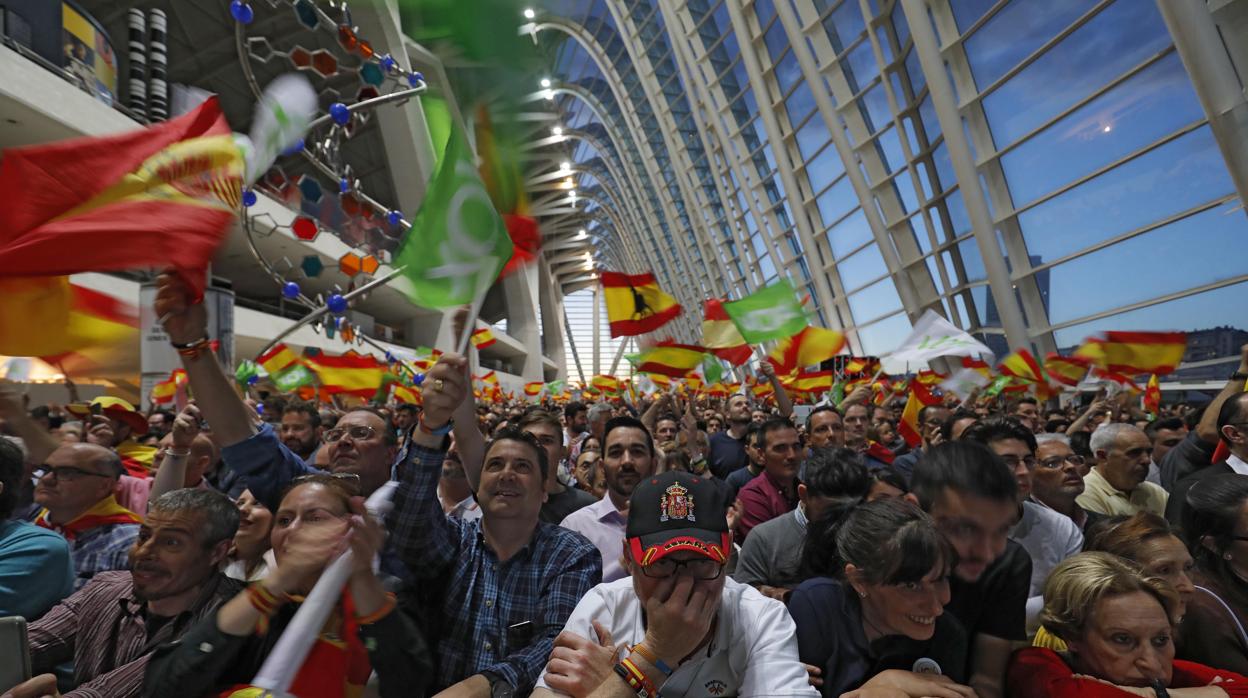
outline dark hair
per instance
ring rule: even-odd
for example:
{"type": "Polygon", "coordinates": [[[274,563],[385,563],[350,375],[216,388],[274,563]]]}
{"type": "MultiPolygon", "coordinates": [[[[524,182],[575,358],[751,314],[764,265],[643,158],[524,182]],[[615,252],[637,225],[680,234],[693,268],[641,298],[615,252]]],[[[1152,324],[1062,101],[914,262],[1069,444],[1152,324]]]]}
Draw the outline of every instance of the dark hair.
{"type": "Polygon", "coordinates": [[[583,402],[576,401],[572,401],[565,405],[563,413],[566,420],[570,422],[574,419],[576,415],[582,412],[587,412],[588,408],[583,402]]]}
{"type": "Polygon", "coordinates": [[[1026,404],[1036,405],[1038,409],[1039,403],[1036,398],[1029,396],[1024,396],[1015,401],[1012,407],[1012,411],[1016,411],[1019,405],[1026,404]]]}
{"type": "Polygon", "coordinates": [[[890,466],[873,468],[869,470],[869,475],[873,483],[880,482],[892,486],[904,493],[909,492],[909,486],[903,475],[890,466]]]}
{"type": "Polygon", "coordinates": [[[290,413],[300,413],[308,416],[310,425],[313,429],[321,426],[321,418],[317,406],[309,402],[303,401],[293,401],[285,405],[282,411],[282,415],[290,413]]]}
{"type": "Polygon", "coordinates": [[[341,418],[356,412],[365,412],[373,415],[379,418],[383,424],[383,438],[385,443],[392,446],[398,444],[398,434],[391,420],[377,408],[369,406],[358,406],[348,409],[337,421],[341,421],[341,418]]]}
{"type": "Polygon", "coordinates": [[[1143,564],[1139,557],[1141,546],[1148,541],[1156,538],[1173,536],[1178,537],[1178,530],[1172,527],[1168,521],[1160,516],[1146,511],[1142,511],[1119,520],[1117,516],[1112,523],[1096,529],[1088,538],[1084,547],[1084,551],[1104,551],[1143,564]]]}
{"type": "Polygon", "coordinates": [[[764,423],[758,422],[751,422],[746,428],[744,435],[744,440],[747,445],[754,448],[761,448],[762,430],[764,423]]]}
{"type": "Polygon", "coordinates": [[[986,446],[976,442],[963,440],[943,443],[929,449],[914,468],[911,480],[911,488],[924,510],[930,510],[935,501],[948,489],[996,501],[1017,501],[1017,482],[1012,472],[999,457],[986,446]]]}
{"type": "Polygon", "coordinates": [[[488,454],[495,444],[503,440],[521,442],[534,449],[536,453],[537,460],[543,481],[547,478],[550,465],[547,458],[546,450],[534,436],[518,428],[509,426],[505,428],[496,430],[485,446],[484,454],[488,454]]]}
{"type": "Polygon", "coordinates": [[[927,422],[928,415],[933,411],[938,410],[949,410],[950,408],[942,404],[937,404],[933,405],[926,405],[920,408],[918,415],[918,423],[920,428],[924,428],[927,422]]]}
{"type": "Polygon", "coordinates": [[[978,421],[967,428],[962,435],[962,440],[973,441],[988,446],[994,442],[1004,440],[1018,440],[1024,442],[1033,455],[1037,446],[1034,433],[1014,417],[995,416],[978,421]]]}
{"type": "Polygon", "coordinates": [[[823,568],[807,570],[819,576],[833,576],[844,579],[844,567],[849,563],[861,569],[867,582],[871,584],[892,585],[918,581],[940,565],[946,572],[952,570],[957,561],[956,552],[929,516],[911,503],[901,499],[884,499],[851,507],[835,520],[831,516],[824,520],[825,525],[809,528],[804,549],[804,561],[822,558],[823,568]]]}
{"type": "Polygon", "coordinates": [[[1168,430],[1177,431],[1184,430],[1186,426],[1182,418],[1178,417],[1171,417],[1167,418],[1159,419],[1149,423],[1144,430],[1151,440],[1156,438],[1156,432],[1160,430],[1168,430]]]}
{"type": "Polygon", "coordinates": [[[953,441],[953,429],[957,422],[967,419],[978,420],[978,415],[971,411],[959,408],[954,411],[949,417],[945,419],[941,426],[941,433],[944,441],[949,442],[953,441]]]}
{"type": "Polygon", "coordinates": [[[1224,401],[1218,414],[1217,425],[1219,439],[1229,446],[1229,442],[1222,433],[1223,426],[1248,422],[1248,393],[1239,393],[1224,401]]]}
{"type": "MultiPolygon", "coordinates": [[[[402,412],[407,412],[416,413],[420,410],[418,406],[410,403],[400,403],[396,408],[396,414],[402,412]]],[[[319,420],[319,413],[318,418],[319,420]]]]}
{"type": "Polygon", "coordinates": [[[166,513],[192,512],[202,515],[206,522],[200,530],[204,537],[205,547],[209,548],[221,542],[233,539],[239,526],[240,516],[238,508],[230,498],[217,490],[196,488],[183,488],[167,492],[148,504],[148,514],[159,512],[166,513]]]}
{"type": "Polygon", "coordinates": [[[1227,583],[1236,578],[1223,558],[1223,553],[1234,541],[1235,530],[1243,507],[1248,501],[1248,478],[1234,473],[1228,473],[1203,478],[1195,483],[1188,489],[1182,511],[1182,528],[1189,551],[1202,571],[1220,579],[1225,587],[1235,588],[1237,583],[1227,583]],[[1211,538],[1212,550],[1204,544],[1204,538],[1211,538]]]}
{"type": "MultiPolygon", "coordinates": [[[[165,409],[156,409],[149,413],[149,417],[157,415],[161,415],[163,423],[164,422],[171,425],[174,421],[176,417],[174,413],[165,409]]],[[[32,412],[32,417],[36,416],[33,409],[32,412]]],[[[42,408],[46,411],[47,407],[42,408]]],[[[42,416],[47,416],[46,413],[42,416]]]]}
{"type": "Polygon", "coordinates": [[[14,443],[6,438],[0,438],[0,487],[0,521],[10,518],[17,505],[19,490],[22,484],[23,464],[24,458],[21,449],[14,443]]]}
{"type": "Polygon", "coordinates": [[[821,413],[830,412],[835,413],[839,417],[841,416],[839,411],[834,406],[825,404],[814,408],[805,418],[804,425],[806,432],[809,433],[812,427],[812,420],[815,415],[821,413]]]}
{"type": "Polygon", "coordinates": [[[762,423],[759,429],[759,433],[758,440],[759,448],[765,450],[767,443],[767,434],[784,429],[791,430],[796,430],[791,421],[781,418],[769,418],[762,423]]]}
{"type": "Polygon", "coordinates": [[[804,462],[802,470],[802,483],[810,495],[829,497],[851,497],[857,500],[864,498],[872,485],[863,455],[851,449],[840,448],[819,449],[804,462]]]}
{"type": "Polygon", "coordinates": [[[1070,435],[1070,446],[1075,453],[1086,458],[1093,458],[1094,456],[1090,448],[1091,432],[1080,430],[1070,435]]]}
{"type": "Polygon", "coordinates": [[[651,457],[655,456],[656,452],[652,434],[650,432],[640,420],[630,416],[621,416],[609,419],[604,428],[603,437],[601,446],[605,454],[610,433],[617,428],[633,428],[641,430],[644,434],[651,457]]]}

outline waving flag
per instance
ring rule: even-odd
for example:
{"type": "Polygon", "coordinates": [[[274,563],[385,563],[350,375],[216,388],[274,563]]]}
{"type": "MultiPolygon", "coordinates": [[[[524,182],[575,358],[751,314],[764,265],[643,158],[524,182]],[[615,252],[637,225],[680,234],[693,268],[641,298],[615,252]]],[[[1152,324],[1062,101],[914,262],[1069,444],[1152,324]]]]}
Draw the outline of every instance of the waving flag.
{"type": "Polygon", "coordinates": [[[1162,399],[1158,376],[1154,373],[1149,379],[1144,393],[1143,402],[1144,409],[1151,414],[1155,416],[1159,413],[1162,399]]]}
{"type": "Polygon", "coordinates": [[[111,136],[76,139],[5,151],[0,162],[0,190],[20,194],[0,208],[0,276],[62,275],[84,271],[109,271],[173,265],[188,271],[187,281],[203,292],[202,271],[225,236],[240,203],[245,161],[214,97],[191,112],[158,125],[111,136]]]}
{"type": "Polygon", "coordinates": [[[1020,349],[1003,358],[998,368],[1001,374],[1014,377],[1029,382],[1044,382],[1042,369],[1035,357],[1027,349],[1020,349]]]}
{"type": "Polygon", "coordinates": [[[627,275],[620,273],[603,271],[600,275],[609,322],[611,337],[640,335],[656,330],[679,315],[682,309],[675,299],[660,288],[652,274],[627,275]]]}
{"type": "Polygon", "coordinates": [[[747,362],[752,354],[752,350],[724,310],[721,299],[708,299],[704,305],[703,336],[702,343],[717,356],[735,366],[739,366],[747,362]]]}
{"type": "Polygon", "coordinates": [[[923,404],[915,392],[911,392],[908,397],[900,420],[898,424],[898,431],[910,448],[918,448],[922,442],[922,434],[919,423],[919,414],[923,404]]]}
{"type": "Polygon", "coordinates": [[[782,378],[780,384],[788,391],[810,394],[821,394],[831,389],[835,371],[823,371],[800,372],[793,376],[782,378]]]}
{"type": "Polygon", "coordinates": [[[408,294],[414,304],[429,308],[447,308],[470,303],[488,290],[512,255],[513,246],[505,226],[476,170],[470,150],[462,133],[452,128],[444,154],[430,183],[420,209],[394,257],[396,266],[404,267],[404,275],[410,283],[408,294]]]}
{"type": "Polygon", "coordinates": [[[257,358],[257,363],[261,365],[270,375],[275,375],[292,365],[300,361],[300,357],[283,343],[279,343],[266,352],[261,356],[257,358]]]}
{"type": "Polygon", "coordinates": [[[637,370],[646,373],[656,373],[676,378],[682,377],[691,371],[701,366],[706,351],[701,346],[680,344],[668,341],[659,342],[652,348],[641,353],[637,370]]]}
{"type": "Polygon", "coordinates": [[[320,381],[323,390],[331,395],[341,393],[358,396],[366,400],[372,398],[381,386],[386,367],[371,356],[349,352],[343,355],[331,357],[322,353],[306,357],[304,361],[320,381]]]}
{"type": "Polygon", "coordinates": [[[816,365],[835,356],[844,348],[846,341],[844,334],[834,330],[815,327],[805,327],[796,334],[779,342],[775,348],[768,355],[768,360],[775,368],[777,375],[789,374],[802,367],[816,365]]]}
{"type": "Polygon", "coordinates": [[[527,397],[538,397],[545,388],[545,383],[540,381],[536,382],[529,382],[524,385],[524,392],[527,397]]]}
{"type": "Polygon", "coordinates": [[[993,354],[987,347],[969,334],[953,325],[929,308],[914,325],[911,333],[898,349],[890,355],[895,362],[919,362],[942,356],[987,356],[991,359],[993,354]]]}
{"type": "Polygon", "coordinates": [[[489,328],[483,328],[474,331],[469,338],[476,349],[481,350],[490,347],[496,343],[496,339],[489,328]]]}
{"type": "Polygon", "coordinates": [[[72,284],[63,276],[46,277],[0,278],[0,354],[38,357],[70,374],[90,373],[97,376],[130,375],[136,371],[139,339],[138,309],[112,296],[72,284]]]}
{"type": "Polygon", "coordinates": [[[1056,353],[1049,353],[1045,359],[1044,368],[1049,377],[1062,385],[1075,386],[1086,376],[1091,365],[1091,360],[1073,356],[1062,356],[1056,353]]]}
{"type": "Polygon", "coordinates": [[[1165,375],[1174,371],[1181,361],[1186,350],[1186,334],[1182,332],[1126,332],[1108,331],[1101,337],[1087,338],[1084,344],[1075,351],[1075,356],[1090,360],[1099,367],[1109,372],[1127,375],[1135,375],[1147,373],[1165,375]]]}
{"type": "Polygon", "coordinates": [[[591,380],[591,386],[605,393],[616,394],[622,390],[623,386],[622,382],[614,376],[608,375],[596,375],[591,380]]]}
{"type": "Polygon", "coordinates": [[[807,319],[797,299],[793,288],[786,278],[737,301],[725,302],[721,305],[747,343],[754,344],[791,337],[807,326],[807,319]]]}
{"type": "Polygon", "coordinates": [[[151,402],[155,404],[165,404],[172,403],[176,396],[178,387],[186,385],[188,378],[184,369],[175,369],[167,380],[158,382],[152,386],[150,398],[151,402]]]}

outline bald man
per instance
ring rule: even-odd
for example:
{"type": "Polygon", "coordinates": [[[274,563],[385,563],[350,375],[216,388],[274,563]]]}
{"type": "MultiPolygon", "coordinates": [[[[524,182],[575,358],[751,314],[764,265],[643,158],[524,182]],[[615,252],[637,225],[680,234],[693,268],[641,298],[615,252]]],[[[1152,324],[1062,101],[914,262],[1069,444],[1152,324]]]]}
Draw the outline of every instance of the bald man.
{"type": "Polygon", "coordinates": [[[75,570],[75,589],[80,589],[98,572],[128,569],[128,551],[138,534],[142,517],[118,504],[113,493],[124,470],[120,456],[114,451],[99,445],[86,443],[69,443],[61,446],[51,453],[35,471],[37,483],[33,500],[42,507],[33,518],[35,524],[61,534],[69,543],[75,570]]]}

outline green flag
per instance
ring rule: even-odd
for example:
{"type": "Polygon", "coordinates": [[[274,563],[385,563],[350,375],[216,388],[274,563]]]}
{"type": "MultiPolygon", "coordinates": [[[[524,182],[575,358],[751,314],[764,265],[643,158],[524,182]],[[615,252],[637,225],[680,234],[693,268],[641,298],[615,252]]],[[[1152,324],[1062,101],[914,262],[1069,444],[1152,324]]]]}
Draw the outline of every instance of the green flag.
{"type": "Polygon", "coordinates": [[[1003,375],[997,377],[984,391],[984,395],[988,397],[996,397],[1013,381],[1012,377],[1007,375],[1003,375]]]}
{"type": "Polygon", "coordinates": [[[395,266],[405,266],[404,276],[411,282],[410,299],[421,307],[444,309],[468,303],[486,292],[512,254],[511,240],[478,175],[466,142],[459,130],[453,130],[443,159],[430,183],[420,210],[395,257],[395,266]]]}
{"type": "Polygon", "coordinates": [[[783,339],[795,335],[807,326],[807,319],[791,285],[785,278],[738,301],[723,302],[723,307],[747,343],[756,344],[771,340],[783,339]]]}
{"type": "Polygon", "coordinates": [[[262,368],[252,360],[245,359],[240,362],[235,373],[236,382],[245,387],[253,382],[253,379],[257,379],[261,376],[262,368]]]}
{"type": "Polygon", "coordinates": [[[272,382],[283,392],[292,392],[302,386],[315,384],[315,376],[307,367],[301,364],[295,364],[271,377],[272,382]]]}
{"type": "Polygon", "coordinates": [[[720,382],[723,376],[723,367],[721,363],[711,355],[707,354],[702,360],[701,366],[703,375],[707,384],[712,384],[720,382]]]}

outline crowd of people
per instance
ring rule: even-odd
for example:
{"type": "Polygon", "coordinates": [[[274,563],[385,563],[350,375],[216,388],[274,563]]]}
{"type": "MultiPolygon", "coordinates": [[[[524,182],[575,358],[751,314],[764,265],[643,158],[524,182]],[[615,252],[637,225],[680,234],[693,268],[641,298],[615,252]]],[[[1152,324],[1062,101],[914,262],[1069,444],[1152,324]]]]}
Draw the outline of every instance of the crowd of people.
{"type": "Polygon", "coordinates": [[[446,353],[426,372],[416,405],[333,406],[241,391],[213,355],[202,308],[175,276],[162,276],[154,310],[180,355],[194,400],[180,411],[143,413],[115,397],[59,408],[26,404],[11,384],[0,387],[0,616],[24,616],[34,677],[3,697],[261,696],[251,684],[336,558],[350,550],[345,579],[290,687],[297,697],[414,696],[822,696],[858,698],[1101,696],[1248,696],[1248,348],[1224,389],[1208,405],[1171,404],[1148,416],[1127,398],[949,397],[919,413],[920,443],[911,448],[898,434],[903,404],[860,389],[798,412],[773,375],[774,401],[675,392],[565,401],[477,401],[464,355],[446,353]],[[388,515],[369,513],[364,500],[380,493],[393,499],[388,515]]]}

